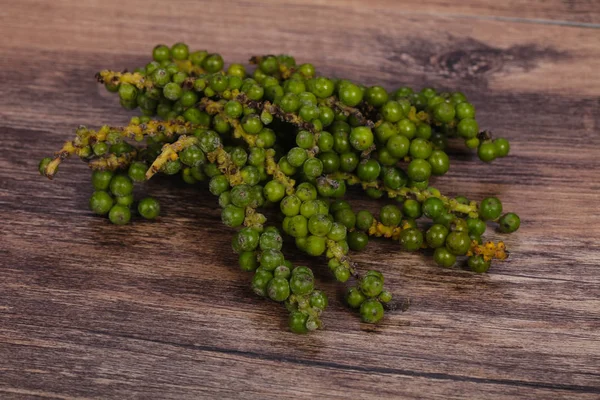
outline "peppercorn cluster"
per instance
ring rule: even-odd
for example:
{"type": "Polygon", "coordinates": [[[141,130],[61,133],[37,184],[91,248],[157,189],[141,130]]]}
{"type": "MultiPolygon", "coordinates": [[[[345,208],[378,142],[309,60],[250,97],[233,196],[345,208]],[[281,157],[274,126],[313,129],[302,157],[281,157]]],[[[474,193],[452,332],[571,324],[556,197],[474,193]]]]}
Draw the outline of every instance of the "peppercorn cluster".
{"type": "Polygon", "coordinates": [[[134,214],[146,219],[156,219],[160,213],[160,203],[152,197],[135,200],[132,188],[158,174],[178,176],[192,186],[206,181],[209,192],[218,197],[223,224],[236,229],[231,243],[242,270],[253,273],[252,288],[256,294],[284,304],[290,313],[289,326],[292,332],[303,333],[323,327],[321,315],[328,303],[325,293],[316,289],[313,271],[307,266],[293,266],[282,252],[284,238],[294,241],[297,248],[311,256],[327,258],[328,267],[339,282],[352,282],[346,293],[346,303],[359,311],[363,323],[379,323],[393,296],[385,288],[381,271],[362,271],[351,258],[350,251],[364,251],[371,237],[393,239],[407,253],[431,248],[435,263],[447,269],[457,264],[457,258],[466,256],[466,265],[475,272],[487,272],[493,259],[505,259],[508,255],[503,242],[487,242],[482,239],[489,222],[495,222],[500,232],[509,233],[518,230],[521,221],[515,213],[503,213],[502,202],[493,196],[478,202],[463,197],[449,198],[430,185],[432,178],[444,175],[451,167],[446,147],[461,140],[468,149],[476,149],[479,158],[486,162],[509,155],[509,141],[480,131],[473,106],[461,92],[440,92],[428,87],[418,91],[405,87],[389,92],[381,86],[368,87],[343,79],[318,76],[312,63],[299,64],[288,55],[251,57],[251,77],[243,64],[230,64],[225,71],[222,56],[204,51],[190,52],[187,45],[179,42],[171,47],[158,45],[153,49],[152,62],[131,72],[100,71],[95,78],[111,92],[118,93],[121,105],[128,110],[139,109],[140,114],[125,127],[77,128],[75,138],[67,143],[52,157],[44,158],[39,165],[40,174],[53,178],[61,161],[76,154],[91,167],[93,192],[89,204],[93,213],[106,216],[114,224],[127,224],[134,214]],[[368,197],[385,202],[376,215],[367,210],[356,210],[344,199],[348,186],[358,186],[368,197]],[[281,219],[269,222],[261,210],[271,207],[280,210],[281,219]]]}

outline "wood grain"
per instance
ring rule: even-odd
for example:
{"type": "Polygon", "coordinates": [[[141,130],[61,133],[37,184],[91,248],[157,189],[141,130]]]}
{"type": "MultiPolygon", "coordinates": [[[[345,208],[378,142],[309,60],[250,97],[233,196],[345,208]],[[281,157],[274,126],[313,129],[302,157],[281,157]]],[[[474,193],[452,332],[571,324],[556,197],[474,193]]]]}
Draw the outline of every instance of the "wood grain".
{"type": "MultiPolygon", "coordinates": [[[[0,235],[0,398],[164,398],[403,398],[596,399],[600,397],[600,140],[600,35],[597,2],[540,1],[523,3],[480,1],[457,2],[425,1],[413,9],[414,2],[222,1],[217,3],[132,1],[44,2],[25,0],[2,7],[0,74],[3,94],[0,98],[0,213],[3,223],[0,235]],[[306,337],[285,332],[286,314],[282,307],[254,296],[228,245],[232,231],[220,225],[216,201],[204,189],[158,179],[142,189],[160,199],[165,209],[161,221],[116,227],[88,213],[89,171],[77,162],[65,164],[54,182],[37,176],[37,161],[61,145],[78,125],[123,124],[130,116],[92,80],[98,69],[132,67],[145,61],[154,43],[180,41],[221,52],[227,60],[244,61],[252,54],[290,52],[300,60],[312,60],[320,71],[392,88],[403,85],[460,88],[474,101],[482,124],[512,141],[512,156],[485,166],[463,151],[454,150],[452,171],[435,185],[445,192],[479,198],[495,193],[524,219],[520,232],[505,238],[513,255],[484,276],[436,268],[428,257],[399,253],[397,244],[375,241],[356,258],[364,268],[381,269],[396,297],[412,300],[408,311],[392,313],[377,327],[363,325],[341,302],[342,287],[331,279],[322,262],[307,258],[287,247],[293,261],[314,265],[320,286],[331,295],[325,330],[306,337]],[[583,23],[588,25],[544,23],[545,19],[583,23]],[[510,18],[536,19],[532,24],[510,18]]],[[[355,195],[356,204],[374,206],[355,195]]]]}

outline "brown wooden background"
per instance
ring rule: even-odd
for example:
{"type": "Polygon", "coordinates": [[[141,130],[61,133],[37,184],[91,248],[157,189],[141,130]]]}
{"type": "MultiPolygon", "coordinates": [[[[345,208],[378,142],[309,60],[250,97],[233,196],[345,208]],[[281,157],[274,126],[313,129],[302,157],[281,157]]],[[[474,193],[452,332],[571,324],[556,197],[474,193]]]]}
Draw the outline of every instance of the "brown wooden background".
{"type": "Polygon", "coordinates": [[[318,0],[185,2],[155,1],[21,1],[3,2],[0,13],[0,398],[120,398],[161,399],[234,398],[600,398],[600,4],[597,0],[468,1],[318,0]],[[511,140],[513,154],[488,166],[459,149],[450,173],[436,185],[450,194],[479,198],[496,193],[524,219],[521,231],[506,238],[513,257],[483,276],[435,267],[429,257],[399,253],[397,244],[373,241],[367,251],[356,256],[365,268],[381,269],[397,298],[413,301],[409,311],[392,313],[377,327],[364,326],[341,302],[342,287],[330,278],[323,262],[292,253],[295,262],[312,263],[330,297],[325,330],[303,337],[285,331],[287,314],[281,306],[255,297],[249,288],[250,275],[239,272],[229,244],[232,232],[221,225],[215,199],[200,188],[161,181],[148,183],[146,190],[162,200],[164,212],[161,222],[116,227],[91,215],[86,206],[91,190],[87,168],[79,162],[66,163],[53,183],[41,178],[36,172],[37,160],[59,148],[78,125],[123,124],[130,117],[92,78],[100,68],[133,68],[148,59],[153,45],[182,40],[197,48],[220,51],[228,61],[246,61],[252,54],[288,52],[303,61],[313,61],[320,72],[393,87],[405,85],[461,89],[475,102],[482,125],[511,140]]]}

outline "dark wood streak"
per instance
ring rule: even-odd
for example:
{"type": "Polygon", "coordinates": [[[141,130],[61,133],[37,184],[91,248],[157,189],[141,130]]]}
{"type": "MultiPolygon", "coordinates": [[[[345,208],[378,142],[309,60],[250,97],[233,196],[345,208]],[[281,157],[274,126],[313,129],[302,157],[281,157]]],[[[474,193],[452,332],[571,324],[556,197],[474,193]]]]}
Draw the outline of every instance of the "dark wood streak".
{"type": "MultiPolygon", "coordinates": [[[[314,2],[297,0],[223,1],[217,4],[132,2],[21,1],[3,7],[0,50],[0,145],[0,399],[8,398],[159,398],[163,399],[230,398],[404,398],[597,399],[600,395],[600,216],[598,212],[600,155],[600,43],[597,36],[600,11],[595,1],[472,1],[456,3],[428,0],[417,3],[387,0],[314,2]],[[164,209],[160,220],[117,227],[88,212],[89,168],[75,160],[65,161],[52,183],[37,174],[37,162],[72,138],[76,126],[124,125],[131,115],[95,81],[94,74],[104,68],[121,70],[145,63],[154,44],[181,40],[194,47],[222,52],[227,61],[246,62],[252,55],[291,53],[301,62],[312,61],[320,72],[393,88],[405,85],[464,91],[476,106],[481,127],[511,140],[512,155],[487,166],[457,144],[451,146],[452,168],[435,186],[451,195],[464,194],[475,199],[496,194],[524,219],[521,231],[508,237],[489,230],[491,239],[505,239],[512,256],[485,275],[435,268],[429,256],[400,253],[396,242],[372,240],[367,251],[354,256],[360,269],[382,269],[399,305],[379,326],[364,325],[343,304],[343,287],[333,280],[323,262],[301,255],[288,240],[284,252],[296,263],[313,265],[320,288],[329,293],[330,306],[324,316],[325,330],[309,336],[296,336],[286,331],[287,312],[279,305],[256,297],[249,287],[250,276],[237,270],[237,257],[228,249],[233,230],[222,226],[216,199],[207,193],[206,185],[190,186],[158,176],[138,191],[158,197],[164,209]]],[[[351,202],[376,212],[380,205],[350,189],[351,202]]]]}

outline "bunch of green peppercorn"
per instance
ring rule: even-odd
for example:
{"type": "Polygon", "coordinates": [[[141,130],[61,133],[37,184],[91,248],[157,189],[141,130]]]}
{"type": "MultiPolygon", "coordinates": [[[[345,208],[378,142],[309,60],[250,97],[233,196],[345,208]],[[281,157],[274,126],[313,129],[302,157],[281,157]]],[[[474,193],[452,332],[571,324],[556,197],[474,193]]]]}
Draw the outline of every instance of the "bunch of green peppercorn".
{"type": "Polygon", "coordinates": [[[178,175],[189,185],[207,181],[209,192],[218,197],[223,224],[237,229],[232,241],[233,251],[239,255],[239,268],[253,273],[252,286],[254,293],[284,304],[290,313],[289,325],[292,332],[303,333],[322,327],[321,315],[328,302],[326,295],[316,288],[311,267],[291,265],[282,252],[284,236],[294,240],[297,248],[311,256],[326,256],[331,272],[339,282],[353,281],[346,294],[347,305],[358,310],[364,323],[380,322],[393,297],[385,288],[381,271],[361,271],[350,257],[350,251],[364,251],[371,237],[382,237],[397,241],[403,250],[412,252],[431,247],[435,263],[446,268],[456,265],[457,257],[466,256],[468,268],[476,272],[487,272],[492,260],[508,257],[503,242],[484,242],[482,238],[489,221],[497,222],[499,231],[509,233],[518,230],[521,221],[515,213],[503,213],[502,202],[493,196],[478,203],[465,197],[449,198],[430,185],[431,178],[446,174],[450,165],[446,150],[449,140],[462,140],[467,148],[476,149],[479,158],[486,162],[509,155],[509,142],[479,129],[474,107],[461,92],[439,92],[429,87],[417,92],[405,87],[389,92],[381,86],[366,87],[350,81],[317,76],[313,64],[299,64],[288,55],[251,57],[250,63],[256,67],[250,77],[243,64],[231,64],[225,71],[222,56],[204,51],[190,52],[186,44],[178,43],[172,46],[156,45],[150,63],[131,72],[101,71],[96,78],[111,92],[118,93],[122,107],[141,111],[126,127],[77,128],[76,137],[51,157],[41,160],[40,173],[52,179],[62,161],[73,154],[87,162],[92,171],[91,211],[119,225],[130,222],[133,208],[143,219],[156,219],[160,213],[160,203],[152,197],[135,200],[132,188],[157,174],[178,175]],[[355,211],[344,197],[349,185],[357,185],[372,199],[388,198],[377,216],[366,210],[355,211]],[[269,225],[260,208],[278,207],[282,217],[278,223],[269,225]]]}

